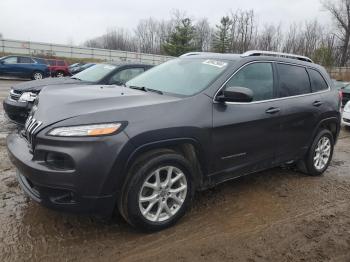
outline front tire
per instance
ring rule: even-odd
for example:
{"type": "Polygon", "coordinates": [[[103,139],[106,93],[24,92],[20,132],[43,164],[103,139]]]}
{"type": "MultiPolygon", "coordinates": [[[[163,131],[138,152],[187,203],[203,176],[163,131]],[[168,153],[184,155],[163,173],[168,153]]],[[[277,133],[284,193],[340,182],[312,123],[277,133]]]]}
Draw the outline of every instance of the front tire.
{"type": "Polygon", "coordinates": [[[174,152],[168,151],[166,153],[158,154],[151,154],[140,162],[135,164],[131,169],[129,176],[129,180],[124,188],[121,204],[121,213],[128,223],[144,231],[158,231],[169,227],[175,224],[185,213],[189,205],[192,198],[193,192],[191,180],[191,167],[187,160],[181,155],[174,152]]]}
{"type": "Polygon", "coordinates": [[[329,130],[323,129],[318,133],[313,142],[305,159],[303,164],[305,168],[306,173],[312,176],[319,176],[323,174],[327,169],[332,159],[334,148],[334,139],[332,134],[329,130]]]}

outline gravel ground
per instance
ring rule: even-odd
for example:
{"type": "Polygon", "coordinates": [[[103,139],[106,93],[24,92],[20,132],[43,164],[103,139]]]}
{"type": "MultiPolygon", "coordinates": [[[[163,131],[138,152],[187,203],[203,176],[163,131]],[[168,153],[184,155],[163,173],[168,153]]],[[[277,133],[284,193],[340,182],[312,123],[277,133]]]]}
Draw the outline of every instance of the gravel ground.
{"type": "Polygon", "coordinates": [[[5,146],[0,146],[0,261],[224,261],[350,261],[350,131],[343,130],[330,167],[323,177],[309,177],[293,170],[277,168],[249,176],[222,184],[213,189],[197,194],[192,208],[179,224],[167,230],[152,234],[142,234],[131,228],[116,214],[110,223],[103,223],[87,217],[59,213],[45,208],[28,199],[18,186],[15,177],[15,169],[8,159],[5,146]]]}

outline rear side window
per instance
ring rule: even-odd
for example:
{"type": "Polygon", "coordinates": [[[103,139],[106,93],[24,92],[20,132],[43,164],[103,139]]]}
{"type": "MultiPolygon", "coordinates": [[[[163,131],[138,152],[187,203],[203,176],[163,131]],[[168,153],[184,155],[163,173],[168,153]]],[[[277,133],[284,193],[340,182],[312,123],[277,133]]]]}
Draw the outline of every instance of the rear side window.
{"type": "Polygon", "coordinates": [[[57,60],[57,65],[60,66],[65,66],[65,62],[61,60],[59,60],[58,62],[57,60]]]}
{"type": "Polygon", "coordinates": [[[301,95],[311,93],[311,87],[308,74],[305,68],[297,66],[282,64],[277,64],[278,71],[279,75],[279,89],[278,91],[279,97],[285,97],[301,95]]]}
{"type": "Polygon", "coordinates": [[[319,72],[313,69],[308,69],[311,82],[311,84],[313,92],[317,92],[321,91],[326,90],[328,89],[328,85],[325,80],[319,72]]]}
{"type": "Polygon", "coordinates": [[[140,74],[144,72],[144,68],[127,68],[129,69],[125,69],[118,72],[111,78],[110,83],[115,84],[123,84],[140,74]]]}
{"type": "Polygon", "coordinates": [[[18,63],[23,63],[28,64],[33,63],[32,59],[28,57],[18,57],[18,63]]]}
{"type": "Polygon", "coordinates": [[[274,97],[274,85],[272,63],[255,63],[246,66],[235,74],[229,81],[226,85],[226,87],[244,87],[252,90],[253,94],[253,101],[259,101],[273,99],[274,97]]]}

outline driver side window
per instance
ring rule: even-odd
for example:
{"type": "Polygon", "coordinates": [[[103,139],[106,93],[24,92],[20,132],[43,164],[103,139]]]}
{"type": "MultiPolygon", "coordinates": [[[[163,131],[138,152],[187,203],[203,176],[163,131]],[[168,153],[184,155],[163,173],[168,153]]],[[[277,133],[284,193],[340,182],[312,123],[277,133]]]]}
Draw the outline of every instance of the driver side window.
{"type": "Polygon", "coordinates": [[[255,63],[246,66],[239,71],[230,79],[226,85],[226,87],[244,87],[250,89],[253,93],[253,101],[260,101],[272,99],[274,98],[274,90],[273,69],[271,63],[255,63]]]}
{"type": "Polygon", "coordinates": [[[118,72],[113,76],[111,78],[109,82],[111,83],[109,84],[124,84],[128,81],[140,74],[144,72],[144,68],[128,68],[118,72]]]}
{"type": "Polygon", "coordinates": [[[8,58],[7,58],[3,60],[5,64],[16,64],[17,62],[17,57],[10,57],[8,58]]]}

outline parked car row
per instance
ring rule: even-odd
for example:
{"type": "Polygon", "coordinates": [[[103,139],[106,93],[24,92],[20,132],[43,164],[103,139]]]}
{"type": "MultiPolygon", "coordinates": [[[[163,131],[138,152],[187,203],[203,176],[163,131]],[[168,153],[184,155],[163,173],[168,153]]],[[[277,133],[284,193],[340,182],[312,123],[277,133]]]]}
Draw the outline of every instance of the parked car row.
{"type": "Polygon", "coordinates": [[[65,60],[53,59],[47,59],[35,57],[23,56],[7,56],[0,58],[0,76],[11,77],[27,78],[35,80],[44,78],[49,77],[61,77],[70,76],[80,72],[96,64],[93,63],[84,64],[82,63],[76,63],[70,66],[65,60]]]}
{"type": "Polygon", "coordinates": [[[19,99],[33,103],[23,130],[12,134],[6,139],[10,158],[18,170],[17,178],[24,191],[34,200],[48,207],[64,211],[110,216],[116,208],[127,222],[136,227],[149,231],[161,230],[175,224],[186,212],[196,191],[203,190],[223,182],[256,172],[286,164],[294,165],[307,175],[321,176],[329,166],[340,130],[341,118],[341,96],[324,68],[316,64],[310,58],[294,55],[260,51],[253,51],[241,54],[192,53],[166,62],[149,70],[149,66],[131,65],[98,64],[70,78],[61,79],[67,83],[49,85],[45,80],[31,82],[29,87],[14,87],[5,105],[6,113],[10,114],[9,100],[16,107],[19,99]]]}
{"type": "Polygon", "coordinates": [[[4,100],[3,105],[5,111],[8,117],[13,121],[19,124],[24,124],[37,96],[44,87],[49,88],[71,88],[79,86],[94,85],[122,85],[132,78],[146,71],[152,67],[151,65],[140,64],[114,63],[108,64],[95,64],[85,70],[78,73],[71,77],[53,78],[42,79],[34,81],[20,83],[11,88],[9,96],[4,100]]]}

